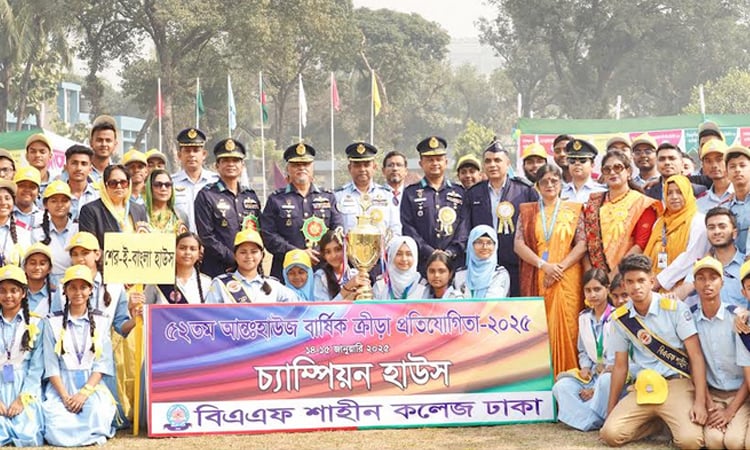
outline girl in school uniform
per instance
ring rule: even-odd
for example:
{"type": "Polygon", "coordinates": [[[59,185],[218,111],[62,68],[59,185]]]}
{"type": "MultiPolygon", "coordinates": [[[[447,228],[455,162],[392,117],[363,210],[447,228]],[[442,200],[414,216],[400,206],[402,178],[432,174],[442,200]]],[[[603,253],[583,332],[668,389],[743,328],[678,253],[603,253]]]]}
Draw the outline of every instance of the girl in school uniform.
{"type": "Polygon", "coordinates": [[[354,301],[358,288],[370,283],[369,277],[366,281],[358,275],[358,271],[347,264],[342,238],[335,230],[330,230],[322,236],[319,243],[321,258],[320,268],[314,274],[314,298],[318,301],[354,301]]]}
{"type": "Polygon", "coordinates": [[[51,248],[40,242],[36,242],[25,253],[23,261],[23,269],[28,281],[28,290],[29,306],[30,310],[42,317],[46,317],[50,310],[52,303],[52,297],[55,290],[55,285],[51,284],[52,258],[51,248]]]}
{"type": "Polygon", "coordinates": [[[451,283],[455,272],[452,270],[449,257],[445,253],[439,252],[435,252],[426,261],[427,288],[428,288],[425,298],[434,299],[447,299],[462,298],[461,293],[454,288],[451,283]]]}
{"type": "Polygon", "coordinates": [[[424,283],[421,283],[421,276],[417,270],[418,254],[417,245],[413,238],[406,236],[394,236],[389,242],[386,249],[386,274],[379,276],[373,288],[374,298],[382,300],[392,300],[421,299],[425,298],[427,289],[424,283]]]}
{"type": "Polygon", "coordinates": [[[53,314],[45,320],[44,337],[44,375],[47,382],[43,406],[46,424],[44,439],[51,445],[68,447],[92,445],[102,445],[116,433],[112,423],[116,413],[115,401],[110,391],[101,379],[106,375],[112,376],[114,371],[108,319],[91,305],[94,282],[90,268],[82,265],[76,265],[67,269],[62,280],[63,286],[62,290],[66,299],[62,313],[53,314]]]}
{"type": "Polygon", "coordinates": [[[2,339],[2,382],[0,386],[0,445],[13,445],[17,447],[35,447],[43,445],[44,417],[42,411],[41,381],[44,369],[41,332],[43,325],[39,316],[30,312],[27,293],[27,280],[23,270],[16,266],[0,267],[0,307],[2,314],[0,321],[0,335],[2,339]]]}
{"type": "Polygon", "coordinates": [[[314,285],[313,274],[311,261],[309,255],[303,250],[297,248],[286,253],[283,264],[283,274],[285,285],[299,296],[304,301],[314,301],[313,289],[314,285]]]}
{"type": "Polygon", "coordinates": [[[261,265],[264,257],[264,245],[260,235],[256,230],[249,229],[238,232],[234,241],[234,253],[237,267],[234,272],[220,275],[213,279],[209,292],[206,299],[206,303],[258,303],[297,302],[301,301],[300,297],[287,287],[274,279],[263,276],[261,265]]]}
{"type": "Polygon", "coordinates": [[[510,286],[510,279],[508,271],[503,267],[497,265],[497,249],[498,243],[497,232],[487,225],[478,225],[470,231],[466,249],[466,267],[456,272],[454,282],[454,288],[461,293],[461,297],[480,299],[486,298],[494,299],[507,297],[510,286]]]}
{"type": "Polygon", "coordinates": [[[66,269],[72,265],[69,253],[66,248],[72,238],[78,231],[78,223],[71,219],[72,194],[70,188],[66,182],[59,180],[53,180],[43,192],[43,204],[45,209],[41,226],[32,230],[32,241],[40,242],[49,246],[51,254],[52,265],[51,276],[52,285],[57,286],[66,269]]]}
{"type": "Polygon", "coordinates": [[[29,231],[22,227],[16,226],[16,219],[14,211],[15,199],[17,188],[15,183],[8,180],[0,179],[0,266],[13,264],[14,265],[20,266],[22,257],[26,248],[31,245],[31,235],[29,231]]]}
{"type": "MultiPolygon", "coordinates": [[[[200,272],[200,260],[203,249],[202,242],[197,234],[187,231],[177,236],[175,251],[175,283],[171,285],[148,285],[143,292],[146,304],[200,304],[205,302],[205,296],[210,286],[211,278],[200,272]]],[[[131,300],[131,308],[135,306],[131,300]]]]}

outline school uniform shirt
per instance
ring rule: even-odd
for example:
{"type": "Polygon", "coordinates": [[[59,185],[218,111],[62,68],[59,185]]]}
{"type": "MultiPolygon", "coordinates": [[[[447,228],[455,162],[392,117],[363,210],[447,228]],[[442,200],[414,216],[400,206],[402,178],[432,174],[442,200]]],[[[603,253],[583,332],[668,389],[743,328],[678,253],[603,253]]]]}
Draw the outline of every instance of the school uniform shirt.
{"type": "MultiPolygon", "coordinates": [[[[502,266],[498,266],[493,274],[488,290],[483,298],[490,299],[499,299],[508,297],[510,286],[510,277],[508,271],[502,266]]],[[[453,287],[464,298],[476,298],[467,285],[466,281],[467,273],[467,269],[460,269],[455,273],[453,287]]]]}
{"type": "MultiPolygon", "coordinates": [[[[72,265],[72,263],[69,252],[65,250],[71,239],[79,230],[78,223],[69,218],[67,223],[63,229],[58,230],[50,220],[49,232],[50,234],[50,241],[48,245],[52,254],[52,264],[51,277],[53,285],[58,285],[63,276],[66,269],[72,265]]],[[[45,238],[45,234],[40,225],[32,231],[32,242],[42,242],[45,238]]]]}
{"type": "Polygon", "coordinates": [[[238,270],[233,273],[217,277],[213,280],[206,299],[206,303],[212,304],[229,303],[238,303],[232,294],[241,291],[247,298],[249,303],[303,302],[296,293],[279,282],[272,278],[262,277],[258,275],[251,279],[245,278],[238,270]],[[262,289],[264,281],[270,286],[270,293],[266,294],[262,289]],[[227,282],[222,281],[222,278],[228,278],[227,282]]]}
{"type": "MultiPolygon", "coordinates": [[[[127,295],[122,284],[110,283],[106,285],[106,291],[110,293],[111,301],[107,307],[104,302],[104,295],[103,282],[101,273],[97,273],[94,279],[94,283],[92,294],[91,306],[101,314],[107,320],[106,329],[113,327],[118,334],[123,335],[122,327],[130,318],[127,295]]],[[[49,312],[53,314],[63,311],[64,299],[62,285],[53,293],[52,306],[49,312]]]]}
{"type": "Polygon", "coordinates": [[[49,287],[45,282],[40,290],[33,292],[28,289],[28,296],[29,310],[43,318],[49,314],[50,310],[50,304],[49,287]]]}
{"type": "MultiPolygon", "coordinates": [[[[319,269],[314,272],[313,281],[314,281],[313,294],[314,301],[342,301],[343,298],[341,290],[335,297],[331,298],[328,289],[328,281],[323,269],[319,269]]],[[[341,287],[356,276],[358,271],[353,268],[348,268],[344,273],[343,279],[340,282],[341,287]]]]}
{"type": "Polygon", "coordinates": [[[726,206],[733,196],[734,190],[733,186],[731,183],[727,190],[720,196],[716,195],[713,187],[707,190],[705,194],[696,200],[696,205],[699,211],[704,214],[708,212],[711,208],[718,206],[726,206]]]}
{"type": "Polygon", "coordinates": [[[41,225],[43,218],[44,211],[35,204],[33,204],[31,210],[27,213],[22,211],[16,206],[14,206],[14,216],[16,220],[16,224],[18,228],[22,228],[30,232],[36,227],[41,225]]]}
{"type": "MultiPolygon", "coordinates": [[[[745,308],[748,308],[748,301],[742,293],[742,287],[740,279],[740,269],[745,259],[745,255],[736,249],[733,259],[727,264],[723,265],[723,285],[720,292],[721,301],[727,305],[733,305],[745,308]]],[[[685,299],[685,303],[689,306],[696,305],[699,301],[697,294],[693,290],[693,294],[685,299]]],[[[694,284],[694,276],[691,270],[685,278],[685,283],[689,283],[694,284]]],[[[710,255],[715,256],[712,251],[710,255]]]]}
{"type": "Polygon", "coordinates": [[[20,266],[22,257],[25,251],[31,244],[31,233],[22,227],[16,226],[17,244],[14,244],[10,231],[9,221],[0,226],[0,266],[5,265],[12,264],[20,266]]]}
{"type": "Polygon", "coordinates": [[[77,223],[79,218],[80,210],[83,206],[87,204],[95,201],[100,198],[100,194],[98,190],[91,184],[93,183],[88,183],[84,191],[82,192],[80,197],[76,197],[74,194],[71,200],[71,208],[70,212],[72,220],[77,223]]]}
{"type": "Polygon", "coordinates": [[[391,298],[391,290],[381,275],[376,281],[373,287],[373,295],[374,299],[383,300],[416,300],[428,298],[428,288],[422,279],[419,280],[413,284],[402,298],[391,298]]]}
{"type": "Polygon", "coordinates": [[[183,282],[176,278],[177,287],[185,297],[183,301],[174,302],[173,299],[168,299],[157,285],[149,285],[144,289],[145,304],[173,304],[177,303],[198,304],[203,303],[205,299],[200,299],[200,292],[198,288],[198,283],[200,282],[204,298],[208,294],[211,284],[211,278],[203,273],[199,273],[193,269],[193,273],[186,283],[183,282]]]}
{"type": "Polygon", "coordinates": [[[750,226],[750,193],[743,200],[739,200],[736,196],[729,202],[725,205],[730,209],[737,219],[737,229],[738,233],[735,243],[740,252],[747,255],[748,241],[750,234],[748,234],[748,229],[750,226]]]}
{"type": "Polygon", "coordinates": [[[724,391],[733,391],[739,389],[744,379],[743,369],[737,365],[737,352],[734,343],[734,315],[727,310],[725,304],[721,303],[715,316],[709,319],[703,313],[701,303],[690,308],[693,315],[698,333],[701,347],[706,364],[706,376],[709,387],[724,391]]]}

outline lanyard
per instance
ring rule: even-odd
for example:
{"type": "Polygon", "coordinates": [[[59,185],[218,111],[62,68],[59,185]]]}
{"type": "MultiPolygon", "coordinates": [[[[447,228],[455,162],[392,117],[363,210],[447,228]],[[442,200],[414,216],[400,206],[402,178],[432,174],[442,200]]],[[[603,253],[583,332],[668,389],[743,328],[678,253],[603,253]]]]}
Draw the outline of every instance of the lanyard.
{"type": "MultiPolygon", "coordinates": [[[[403,300],[407,298],[409,292],[411,287],[413,286],[414,282],[412,282],[405,288],[401,296],[400,300],[403,300]]],[[[389,278],[388,285],[389,295],[392,300],[396,300],[391,284],[390,280],[389,278]]]]}
{"type": "Polygon", "coordinates": [[[82,340],[80,348],[78,344],[78,340],[76,337],[75,327],[72,321],[68,319],[68,328],[71,328],[71,336],[73,343],[74,349],[78,360],[79,366],[82,362],[85,347],[86,337],[88,333],[89,329],[89,323],[87,322],[83,325],[84,331],[82,334],[82,340]]]}
{"type": "Polygon", "coordinates": [[[604,312],[600,321],[601,326],[599,334],[597,333],[595,325],[592,321],[591,325],[593,334],[595,338],[597,359],[597,363],[599,364],[603,363],[603,354],[604,322],[605,324],[612,311],[612,306],[608,304],[604,312]]]}
{"type": "Polygon", "coordinates": [[[11,353],[14,345],[16,334],[17,321],[18,317],[13,319],[13,325],[9,325],[11,328],[11,337],[10,344],[7,343],[5,336],[5,331],[6,325],[5,320],[0,319],[2,322],[2,339],[6,356],[8,362],[11,358],[11,353]]]}
{"type": "Polygon", "coordinates": [[[662,247],[663,251],[666,252],[667,246],[667,228],[666,223],[664,223],[662,229],[661,237],[662,247]]]}
{"type": "Polygon", "coordinates": [[[551,221],[549,229],[547,227],[546,216],[544,210],[544,204],[542,200],[539,200],[541,213],[541,217],[544,237],[546,244],[549,244],[551,238],[553,233],[561,202],[560,198],[556,199],[555,207],[551,221]]]}

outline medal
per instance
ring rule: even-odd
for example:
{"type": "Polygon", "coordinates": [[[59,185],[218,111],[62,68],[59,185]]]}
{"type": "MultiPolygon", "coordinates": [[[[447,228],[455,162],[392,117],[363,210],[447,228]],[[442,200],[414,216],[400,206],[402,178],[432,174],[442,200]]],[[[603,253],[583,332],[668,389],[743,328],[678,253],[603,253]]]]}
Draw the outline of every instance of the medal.
{"type": "Polygon", "coordinates": [[[285,225],[288,227],[292,225],[292,220],[289,218],[287,218],[285,225]]]}
{"type": "Polygon", "coordinates": [[[378,209],[373,209],[371,213],[370,213],[372,224],[377,225],[381,223],[383,219],[383,214],[382,210],[378,209]]]}
{"type": "Polygon", "coordinates": [[[221,227],[227,227],[228,225],[228,223],[226,219],[223,219],[221,223],[221,227]]]}
{"type": "Polygon", "coordinates": [[[496,214],[498,218],[498,228],[497,232],[507,235],[514,232],[514,225],[512,220],[515,210],[513,204],[507,201],[504,201],[499,203],[496,209],[496,214]]]}
{"type": "Polygon", "coordinates": [[[242,226],[242,230],[246,230],[251,229],[257,231],[259,230],[259,226],[257,217],[251,214],[250,214],[243,219],[242,226]]]}
{"type": "Polygon", "coordinates": [[[311,216],[304,221],[301,230],[305,238],[307,247],[311,248],[317,244],[325,233],[329,230],[322,218],[315,216],[311,216]]]}
{"type": "Polygon", "coordinates": [[[457,216],[456,211],[452,208],[447,206],[440,209],[438,213],[438,218],[441,224],[440,231],[441,232],[447,235],[453,235],[453,224],[455,223],[457,216]]]}

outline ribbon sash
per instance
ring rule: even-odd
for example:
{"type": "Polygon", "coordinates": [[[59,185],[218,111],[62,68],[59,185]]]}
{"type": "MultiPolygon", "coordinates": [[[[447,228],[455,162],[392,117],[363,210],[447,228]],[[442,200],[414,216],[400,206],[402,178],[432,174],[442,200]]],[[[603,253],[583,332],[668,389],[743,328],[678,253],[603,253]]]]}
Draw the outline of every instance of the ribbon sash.
{"type": "Polygon", "coordinates": [[[686,377],[690,377],[690,369],[689,360],[686,354],[682,351],[674,348],[650,331],[638,317],[631,317],[627,314],[624,314],[617,319],[632,337],[643,345],[652,355],[672,369],[686,377]]]}

